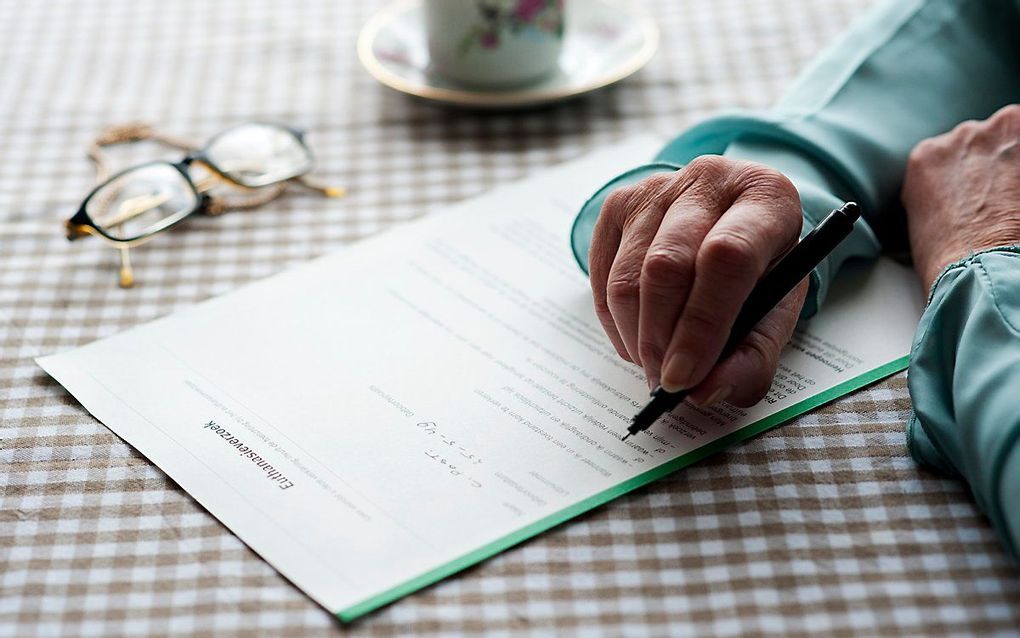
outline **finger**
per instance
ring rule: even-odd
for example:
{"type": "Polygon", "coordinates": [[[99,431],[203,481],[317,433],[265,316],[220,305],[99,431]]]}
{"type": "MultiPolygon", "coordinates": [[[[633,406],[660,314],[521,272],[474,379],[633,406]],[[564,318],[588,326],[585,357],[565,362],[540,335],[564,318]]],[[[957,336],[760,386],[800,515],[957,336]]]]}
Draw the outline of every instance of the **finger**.
{"type": "Polygon", "coordinates": [[[994,134],[994,140],[1010,143],[1015,143],[1016,139],[1020,136],[1020,105],[1015,104],[1011,104],[1001,108],[988,118],[985,128],[988,132],[994,134]]]}
{"type": "Polygon", "coordinates": [[[641,272],[640,299],[638,329],[638,351],[641,362],[651,387],[658,384],[664,355],[693,283],[698,248],[723,211],[722,200],[705,193],[690,192],[680,196],[667,210],[645,255],[641,272]]]}
{"type": "Polygon", "coordinates": [[[689,400],[696,405],[706,407],[723,400],[741,407],[750,407],[762,400],[770,388],[777,369],[779,358],[795,329],[808,291],[808,282],[806,278],[772,310],[752,331],[734,352],[719,362],[690,394],[689,400]]]}
{"type": "Polygon", "coordinates": [[[668,184],[674,180],[672,172],[652,175],[633,185],[615,190],[606,198],[594,231],[589,254],[589,268],[596,313],[605,331],[620,356],[628,361],[635,362],[621,333],[614,311],[616,307],[626,321],[627,297],[638,295],[636,280],[632,286],[628,280],[627,263],[633,259],[627,256],[631,251],[626,249],[630,242],[641,242],[641,228],[647,224],[657,224],[656,216],[661,217],[658,211],[663,209],[668,184]],[[625,256],[616,265],[622,251],[625,256]]]}
{"type": "Polygon", "coordinates": [[[701,382],[718,359],[740,308],[771,260],[786,251],[796,241],[801,224],[799,202],[758,196],[746,190],[711,229],[699,249],[695,264],[695,281],[666,352],[661,381],[664,388],[673,391],[690,388],[701,382]]]}
{"type": "Polygon", "coordinates": [[[607,287],[609,273],[620,244],[629,196],[628,187],[615,190],[606,198],[595,225],[589,250],[589,277],[593,295],[594,309],[603,328],[617,352],[623,358],[629,360],[629,355],[616,327],[608,304],[607,287]]]}
{"type": "Polygon", "coordinates": [[[642,365],[639,343],[639,316],[641,300],[644,294],[641,286],[643,265],[648,249],[654,238],[665,213],[663,205],[655,202],[649,202],[646,208],[631,217],[630,222],[625,226],[619,249],[609,274],[607,286],[608,303],[615,326],[624,344],[632,362],[642,365]]]}

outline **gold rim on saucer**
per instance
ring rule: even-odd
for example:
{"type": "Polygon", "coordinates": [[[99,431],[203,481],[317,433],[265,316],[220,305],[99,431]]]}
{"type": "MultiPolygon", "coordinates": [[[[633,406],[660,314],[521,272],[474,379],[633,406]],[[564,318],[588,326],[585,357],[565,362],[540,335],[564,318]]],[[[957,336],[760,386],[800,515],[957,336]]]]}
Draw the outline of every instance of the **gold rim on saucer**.
{"type": "MultiPolygon", "coordinates": [[[[377,56],[374,45],[382,32],[407,13],[421,9],[423,0],[398,0],[372,16],[360,33],[357,46],[359,60],[369,73],[381,83],[400,92],[428,100],[454,105],[481,108],[510,108],[532,106],[559,101],[591,92],[613,84],[637,72],[651,59],[658,47],[659,37],[658,27],[647,13],[629,5],[609,0],[583,0],[627,14],[641,32],[641,45],[626,63],[582,84],[571,83],[568,76],[562,84],[509,90],[479,90],[435,85],[427,76],[427,71],[419,66],[418,71],[425,77],[418,83],[393,71],[377,56]]],[[[566,37],[571,38],[569,21],[566,37]]]]}

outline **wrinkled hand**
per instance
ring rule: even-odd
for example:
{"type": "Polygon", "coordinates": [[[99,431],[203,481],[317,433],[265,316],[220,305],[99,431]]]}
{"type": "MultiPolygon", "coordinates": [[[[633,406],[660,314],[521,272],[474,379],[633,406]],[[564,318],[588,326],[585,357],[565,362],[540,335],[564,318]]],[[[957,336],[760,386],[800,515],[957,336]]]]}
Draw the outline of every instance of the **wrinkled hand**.
{"type": "Polygon", "coordinates": [[[795,327],[808,288],[806,279],[778,305],[731,355],[716,365],[739,309],[771,262],[795,244],[803,223],[798,193],[787,177],[765,166],[704,155],[676,173],[654,175],[636,184],[616,190],[606,200],[594,231],[589,256],[590,276],[597,315],[620,356],[643,367],[651,387],[660,382],[666,390],[692,389],[690,400],[704,406],[724,399],[738,406],[750,406],[762,399],[771,385],[781,351],[795,327]]]}
{"type": "Polygon", "coordinates": [[[910,155],[902,195],[907,215],[914,265],[927,289],[945,267],[975,251],[995,247],[1020,243],[1020,105],[1011,105],[1000,110],[987,120],[963,122],[948,133],[920,142],[910,155]]]}

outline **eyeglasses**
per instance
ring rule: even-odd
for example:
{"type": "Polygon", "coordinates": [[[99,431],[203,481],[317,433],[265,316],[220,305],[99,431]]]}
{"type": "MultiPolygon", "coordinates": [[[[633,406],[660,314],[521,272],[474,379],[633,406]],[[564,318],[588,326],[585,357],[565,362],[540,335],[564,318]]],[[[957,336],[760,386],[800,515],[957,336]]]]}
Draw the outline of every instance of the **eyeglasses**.
{"type": "Polygon", "coordinates": [[[133,124],[108,128],[92,145],[89,156],[95,164],[100,182],[83,200],[78,210],[65,224],[68,240],[93,235],[121,251],[120,287],[131,287],[135,281],[130,263],[129,248],[140,245],[196,214],[217,215],[229,210],[252,208],[267,203],[282,194],[288,184],[296,183],[328,197],[342,197],[346,192],[342,189],[319,185],[306,176],[314,166],[314,159],[301,131],[280,124],[253,122],[231,127],[217,134],[199,149],[187,140],[158,133],[149,125],[133,124]],[[179,162],[153,161],[133,166],[108,177],[107,163],[101,150],[109,145],[153,139],[189,151],[179,162]],[[243,195],[232,197],[213,195],[210,191],[219,184],[227,185],[243,195]],[[205,173],[196,179],[191,174],[197,166],[205,173]]]}

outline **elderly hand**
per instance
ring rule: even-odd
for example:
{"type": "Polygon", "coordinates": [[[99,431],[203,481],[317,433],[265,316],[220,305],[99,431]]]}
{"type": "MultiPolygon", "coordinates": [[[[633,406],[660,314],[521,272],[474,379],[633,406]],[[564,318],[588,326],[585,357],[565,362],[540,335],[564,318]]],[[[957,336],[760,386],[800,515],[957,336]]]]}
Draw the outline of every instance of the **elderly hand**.
{"type": "Polygon", "coordinates": [[[594,231],[589,256],[590,276],[597,315],[620,356],[643,367],[651,388],[658,382],[669,391],[694,388],[689,399],[698,405],[708,405],[724,399],[738,406],[751,406],[763,398],[771,384],[780,354],[795,326],[808,289],[806,279],[778,305],[731,355],[716,365],[739,309],[772,261],[796,244],[803,222],[798,192],[787,178],[766,166],[704,155],[676,173],[654,175],[636,184],[616,190],[606,200],[594,231]]]}
{"type": "Polygon", "coordinates": [[[987,120],[964,122],[948,133],[920,142],[910,155],[902,195],[907,214],[911,247],[915,265],[924,285],[928,289],[946,266],[976,251],[999,246],[1020,244],[1020,105],[1011,105],[1000,110],[987,120]]]}

